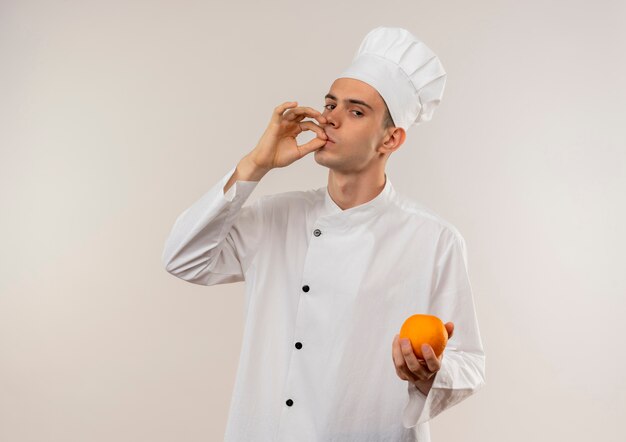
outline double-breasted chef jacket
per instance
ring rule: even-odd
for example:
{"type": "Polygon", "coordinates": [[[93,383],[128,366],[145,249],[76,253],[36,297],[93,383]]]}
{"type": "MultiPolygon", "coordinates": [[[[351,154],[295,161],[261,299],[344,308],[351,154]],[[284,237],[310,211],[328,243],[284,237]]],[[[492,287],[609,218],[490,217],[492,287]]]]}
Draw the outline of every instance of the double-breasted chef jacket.
{"type": "Polygon", "coordinates": [[[455,227],[434,212],[396,192],[387,174],[383,191],[364,204],[343,210],[331,199],[326,186],[312,190],[265,195],[244,206],[258,181],[236,181],[224,195],[223,188],[235,171],[236,165],[177,218],[165,242],[162,258],[166,271],[180,279],[205,286],[245,281],[244,332],[225,436],[225,441],[359,441],[430,441],[429,420],[476,392],[485,384],[485,359],[468,272],[466,241],[455,227]],[[429,314],[456,325],[429,393],[425,396],[414,384],[397,377],[392,357],[392,341],[406,318],[414,314],[429,314]]]}

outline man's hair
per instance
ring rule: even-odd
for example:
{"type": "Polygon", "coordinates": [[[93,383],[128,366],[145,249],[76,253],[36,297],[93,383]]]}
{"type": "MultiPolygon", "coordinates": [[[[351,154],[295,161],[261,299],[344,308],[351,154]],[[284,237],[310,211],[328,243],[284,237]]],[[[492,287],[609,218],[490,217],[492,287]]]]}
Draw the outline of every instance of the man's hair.
{"type": "Polygon", "coordinates": [[[395,127],[395,125],[391,116],[388,108],[385,102],[385,114],[383,118],[383,129],[386,129],[391,127],[395,127]]]}

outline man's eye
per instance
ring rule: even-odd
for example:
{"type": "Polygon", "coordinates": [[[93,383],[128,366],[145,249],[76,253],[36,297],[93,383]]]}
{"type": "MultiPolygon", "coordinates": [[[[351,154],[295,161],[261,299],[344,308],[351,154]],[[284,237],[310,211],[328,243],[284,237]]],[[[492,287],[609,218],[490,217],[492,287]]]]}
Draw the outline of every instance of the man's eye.
{"type": "MultiPolygon", "coordinates": [[[[353,110],[354,113],[355,111],[358,115],[356,116],[361,116],[365,115],[361,112],[357,110],[353,110]]],[[[328,109],[329,106],[334,106],[334,104],[327,104],[323,106],[325,107],[323,108],[328,109]]]]}

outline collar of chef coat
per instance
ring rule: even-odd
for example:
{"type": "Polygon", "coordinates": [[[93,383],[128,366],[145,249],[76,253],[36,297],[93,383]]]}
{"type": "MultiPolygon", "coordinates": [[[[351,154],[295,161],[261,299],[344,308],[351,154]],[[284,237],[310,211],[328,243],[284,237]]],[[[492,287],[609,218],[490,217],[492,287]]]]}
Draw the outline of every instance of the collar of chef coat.
{"type": "Polygon", "coordinates": [[[383,190],[371,200],[360,205],[343,210],[334,201],[331,197],[328,191],[328,186],[320,189],[324,194],[324,215],[317,221],[322,222],[327,222],[329,226],[346,228],[363,223],[381,214],[392,200],[395,192],[389,177],[385,174],[385,184],[383,190]]]}

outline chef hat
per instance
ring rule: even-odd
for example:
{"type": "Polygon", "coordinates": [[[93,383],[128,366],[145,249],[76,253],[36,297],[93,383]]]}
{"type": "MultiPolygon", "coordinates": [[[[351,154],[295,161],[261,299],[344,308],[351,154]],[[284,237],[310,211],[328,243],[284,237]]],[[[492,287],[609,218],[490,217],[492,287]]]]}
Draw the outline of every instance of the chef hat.
{"type": "Polygon", "coordinates": [[[422,42],[405,29],[397,27],[384,27],[380,26],[370,31],[364,38],[349,67],[340,74],[338,78],[347,77],[363,81],[375,88],[385,101],[396,127],[401,127],[407,130],[411,126],[431,119],[435,107],[440,103],[445,86],[446,74],[437,56],[422,42]]]}

